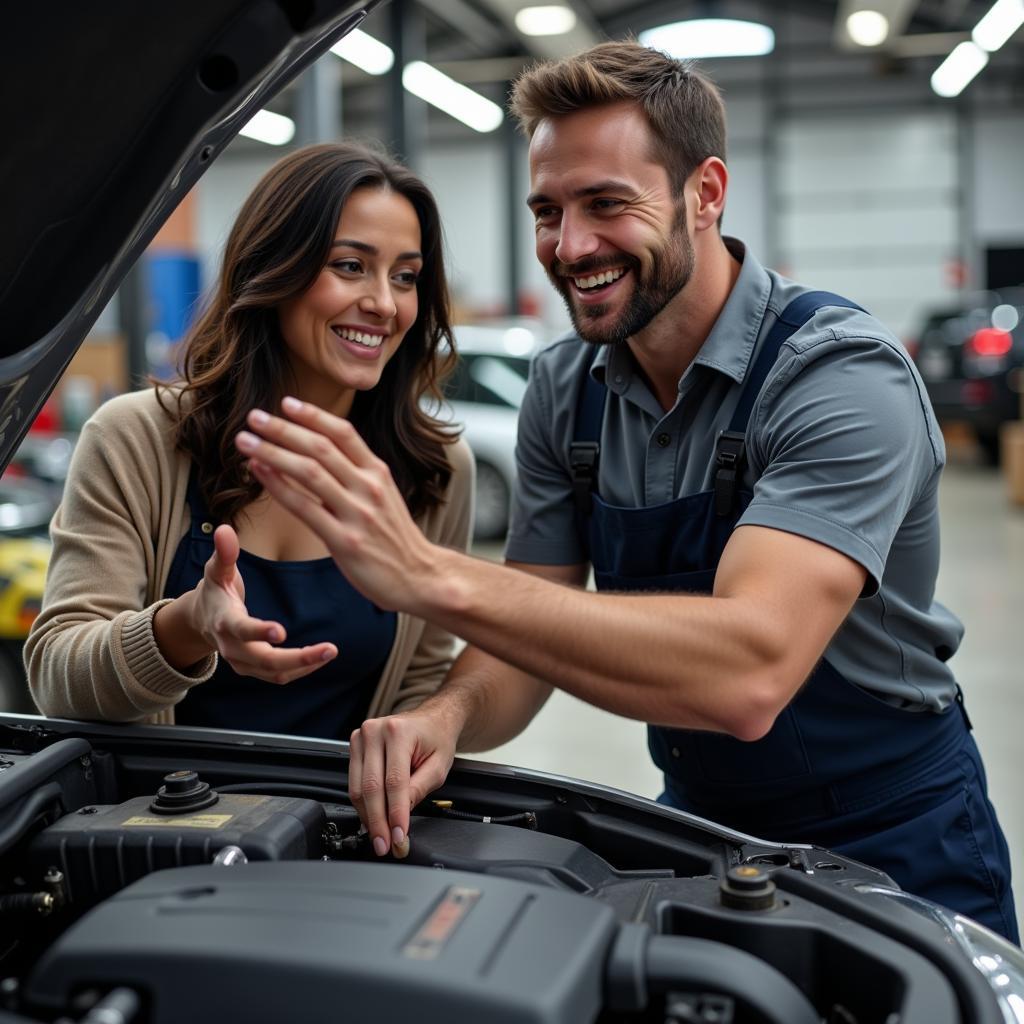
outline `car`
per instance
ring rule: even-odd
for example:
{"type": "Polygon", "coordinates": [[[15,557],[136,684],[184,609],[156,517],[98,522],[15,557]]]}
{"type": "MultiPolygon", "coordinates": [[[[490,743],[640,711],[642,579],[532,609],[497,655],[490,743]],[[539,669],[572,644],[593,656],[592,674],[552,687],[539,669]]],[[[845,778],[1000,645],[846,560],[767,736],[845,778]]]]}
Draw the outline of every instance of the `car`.
{"type": "Polygon", "coordinates": [[[1024,397],[1024,288],[972,295],[951,307],[933,310],[926,315],[916,341],[915,360],[939,422],[965,422],[973,428],[986,461],[997,465],[1000,455],[1000,434],[1003,423],[1022,417],[1024,397]]]}
{"type": "Polygon", "coordinates": [[[453,329],[458,362],[444,389],[448,407],[443,414],[462,426],[464,435],[474,454],[476,463],[476,483],[474,513],[474,540],[495,541],[504,537],[509,523],[511,497],[516,475],[515,448],[518,413],[526,387],[531,355],[543,345],[544,331],[538,323],[526,320],[496,324],[458,325],[453,329]]]}
{"type": "MultiPolygon", "coordinates": [[[[414,810],[408,860],[377,860],[346,797],[349,745],[332,741],[182,727],[108,725],[6,713],[0,723],[0,1024],[195,1024],[241,1020],[256,1024],[348,1020],[560,1024],[732,1021],[736,1024],[1003,1024],[1024,1018],[1024,953],[977,923],[901,891],[881,872],[813,846],[768,842],[607,787],[502,766],[457,762],[442,788],[414,810]]],[[[182,17],[177,6],[109,0],[100,31],[94,4],[11,5],[4,22],[18,52],[0,68],[3,95],[18,95],[8,114],[0,269],[4,356],[0,363],[0,464],[5,463],[93,322],[157,228],[233,135],[272,94],[359,21],[375,1],[207,0],[182,17]]]]}
{"type": "Polygon", "coordinates": [[[10,473],[0,479],[0,710],[23,712],[35,710],[29,694],[22,659],[22,648],[31,625],[40,610],[51,549],[48,533],[48,525],[56,505],[57,494],[51,483],[10,473]]]}

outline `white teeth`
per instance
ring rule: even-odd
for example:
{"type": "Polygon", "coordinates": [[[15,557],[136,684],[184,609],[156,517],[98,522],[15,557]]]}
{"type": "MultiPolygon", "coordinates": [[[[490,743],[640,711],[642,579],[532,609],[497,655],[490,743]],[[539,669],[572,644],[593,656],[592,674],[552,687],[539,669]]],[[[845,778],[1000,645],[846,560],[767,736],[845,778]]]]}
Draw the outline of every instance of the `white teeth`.
{"type": "Polygon", "coordinates": [[[622,268],[606,271],[596,275],[592,275],[585,278],[575,278],[573,279],[577,287],[581,289],[587,289],[611,283],[621,277],[626,271],[622,268]]]}
{"type": "Polygon", "coordinates": [[[347,328],[337,328],[332,328],[338,336],[347,340],[353,341],[366,347],[373,348],[379,347],[384,339],[382,335],[373,335],[355,331],[347,328]]]}

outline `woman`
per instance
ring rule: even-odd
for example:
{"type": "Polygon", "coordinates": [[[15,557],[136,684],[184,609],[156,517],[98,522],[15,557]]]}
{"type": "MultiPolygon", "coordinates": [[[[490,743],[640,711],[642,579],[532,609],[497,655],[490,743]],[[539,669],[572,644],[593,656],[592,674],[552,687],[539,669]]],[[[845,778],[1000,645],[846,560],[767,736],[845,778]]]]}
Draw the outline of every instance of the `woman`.
{"type": "Polygon", "coordinates": [[[186,341],[181,381],[118,397],[104,405],[84,427],[52,529],[54,546],[43,604],[25,647],[31,690],[44,714],[123,721],[145,720],[344,738],[366,718],[413,707],[440,684],[452,657],[451,635],[415,619],[378,608],[350,587],[317,535],[268,496],[232,442],[251,408],[277,409],[284,395],[294,396],[349,420],[389,469],[420,529],[443,545],[467,547],[471,522],[472,462],[467,447],[421,410],[421,396],[438,397],[442,341],[451,341],[438,212],[430,192],[410,171],[369,150],[348,144],[305,147],[274,165],[247,199],[228,238],[217,292],[186,341]]]}

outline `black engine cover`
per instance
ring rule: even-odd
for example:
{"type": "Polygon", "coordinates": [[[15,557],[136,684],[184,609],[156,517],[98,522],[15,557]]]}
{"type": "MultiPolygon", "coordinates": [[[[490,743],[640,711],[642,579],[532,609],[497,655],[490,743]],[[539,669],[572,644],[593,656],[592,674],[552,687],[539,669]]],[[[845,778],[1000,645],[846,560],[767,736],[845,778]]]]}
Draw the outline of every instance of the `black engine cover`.
{"type": "Polygon", "coordinates": [[[512,880],[405,865],[332,862],[280,862],[221,867],[189,867],[160,871],[132,885],[88,913],[48,950],[31,976],[25,992],[29,1005],[41,1011],[61,1009],[73,994],[89,987],[108,988],[127,983],[144,995],[151,1024],[204,1024],[236,1019],[258,1024],[300,1019],[309,1024],[356,1020],[426,1024],[485,1020],[492,1024],[580,1024],[595,1020],[601,1008],[604,961],[618,926],[612,909],[596,901],[512,880]]]}

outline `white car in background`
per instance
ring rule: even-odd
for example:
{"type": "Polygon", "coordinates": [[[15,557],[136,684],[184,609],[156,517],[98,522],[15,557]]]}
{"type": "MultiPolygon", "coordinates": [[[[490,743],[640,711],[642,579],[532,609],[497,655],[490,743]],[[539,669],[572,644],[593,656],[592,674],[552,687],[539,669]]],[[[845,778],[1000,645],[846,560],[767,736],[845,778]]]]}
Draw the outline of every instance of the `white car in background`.
{"type": "Polygon", "coordinates": [[[537,322],[524,320],[478,325],[457,325],[454,330],[459,362],[445,389],[450,411],[444,414],[464,427],[464,434],[474,454],[477,465],[474,530],[474,540],[501,540],[507,531],[512,491],[516,473],[514,454],[518,414],[527,383],[530,358],[547,340],[547,331],[537,322]]]}

